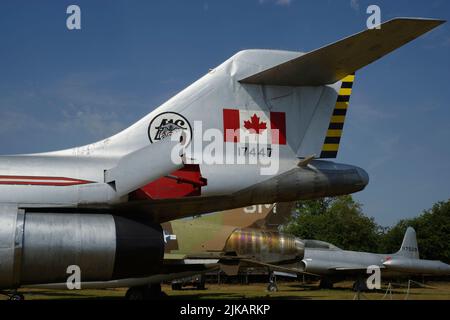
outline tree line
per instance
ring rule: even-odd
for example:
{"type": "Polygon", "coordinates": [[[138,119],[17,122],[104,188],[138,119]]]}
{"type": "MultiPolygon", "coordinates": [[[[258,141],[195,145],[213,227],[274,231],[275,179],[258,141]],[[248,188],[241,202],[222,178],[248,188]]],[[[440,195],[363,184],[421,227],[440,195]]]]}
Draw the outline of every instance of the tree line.
{"type": "Polygon", "coordinates": [[[434,204],[431,208],[414,218],[401,220],[392,227],[383,227],[376,223],[373,217],[366,216],[363,212],[362,205],[353,199],[351,195],[304,201],[297,201],[295,212],[285,226],[282,227],[282,231],[296,236],[303,239],[315,239],[329,242],[345,250],[364,251],[378,253],[393,253],[399,250],[406,228],[411,225],[416,231],[420,255],[421,259],[441,260],[450,263],[450,200],[434,204]]]}

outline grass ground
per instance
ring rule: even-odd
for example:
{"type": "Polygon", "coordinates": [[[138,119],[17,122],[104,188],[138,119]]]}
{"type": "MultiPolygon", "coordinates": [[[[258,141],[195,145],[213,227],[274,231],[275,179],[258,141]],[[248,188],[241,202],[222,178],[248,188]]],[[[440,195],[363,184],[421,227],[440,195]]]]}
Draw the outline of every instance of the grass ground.
{"type": "MultiPolygon", "coordinates": [[[[352,282],[343,282],[335,284],[335,288],[331,290],[319,289],[316,283],[308,284],[303,284],[299,282],[278,282],[279,291],[274,293],[266,291],[266,284],[260,284],[241,285],[237,284],[207,284],[206,290],[198,290],[186,288],[178,291],[173,291],[169,285],[163,285],[162,289],[170,298],[183,299],[247,299],[251,298],[278,299],[299,299],[310,300],[308,299],[346,300],[355,298],[355,293],[351,289],[352,282]]],[[[35,289],[27,289],[25,288],[18,291],[24,295],[26,300],[79,299],[122,299],[126,293],[126,289],[95,290],[70,290],[63,291],[35,289]]],[[[403,300],[406,298],[410,300],[450,300],[450,282],[429,282],[426,287],[418,288],[411,288],[408,296],[406,296],[406,283],[401,286],[395,286],[392,293],[392,299],[403,300]]],[[[384,285],[381,291],[361,294],[361,299],[377,300],[378,299],[390,299],[389,293],[385,298],[386,285],[384,285]]],[[[7,298],[0,296],[0,300],[7,298]]]]}

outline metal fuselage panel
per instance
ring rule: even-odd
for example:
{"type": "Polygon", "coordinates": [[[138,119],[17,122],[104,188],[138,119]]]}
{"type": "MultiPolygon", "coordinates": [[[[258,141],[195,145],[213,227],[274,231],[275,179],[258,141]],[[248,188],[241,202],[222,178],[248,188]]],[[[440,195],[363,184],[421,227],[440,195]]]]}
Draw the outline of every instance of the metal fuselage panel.
{"type": "Polygon", "coordinates": [[[110,279],[113,275],[116,247],[116,232],[113,218],[109,215],[93,214],[76,215],[72,214],[58,214],[34,213],[26,215],[24,235],[21,283],[37,283],[59,281],[68,276],[66,271],[68,266],[77,264],[81,269],[83,278],[91,280],[102,279],[110,279]]]}
{"type": "Polygon", "coordinates": [[[413,259],[405,257],[399,254],[380,254],[342,250],[314,249],[306,248],[303,261],[305,265],[305,271],[326,276],[336,276],[348,274],[367,274],[366,269],[370,266],[379,266],[383,277],[406,276],[411,274],[430,275],[450,275],[450,265],[444,263],[440,261],[435,261],[419,259],[413,259]]]}
{"type": "Polygon", "coordinates": [[[306,265],[306,271],[312,273],[326,275],[336,273],[335,268],[346,268],[344,267],[352,268],[361,267],[359,268],[364,269],[371,265],[382,266],[387,256],[363,252],[358,252],[343,250],[314,249],[306,248],[305,251],[304,261],[306,265]]]}
{"type": "Polygon", "coordinates": [[[442,275],[450,276],[450,265],[445,263],[441,261],[425,260],[421,259],[412,259],[397,257],[394,256],[393,258],[385,262],[384,264],[389,271],[397,273],[410,274],[433,275],[439,276],[442,275]]]}
{"type": "Polygon", "coordinates": [[[248,256],[263,262],[274,263],[279,263],[285,261],[290,261],[295,260],[300,261],[304,255],[304,245],[299,239],[291,235],[283,234],[278,232],[250,229],[236,229],[228,238],[225,245],[224,251],[229,252],[235,252],[241,256],[248,256]]]}

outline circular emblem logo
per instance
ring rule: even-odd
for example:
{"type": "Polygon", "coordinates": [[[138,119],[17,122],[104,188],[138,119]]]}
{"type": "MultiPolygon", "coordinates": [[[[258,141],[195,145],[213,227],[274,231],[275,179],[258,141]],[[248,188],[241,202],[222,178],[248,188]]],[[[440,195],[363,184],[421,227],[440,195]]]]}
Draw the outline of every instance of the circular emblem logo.
{"type": "Polygon", "coordinates": [[[179,114],[174,112],[163,112],[158,115],[151,120],[148,130],[148,135],[151,143],[153,143],[161,140],[172,135],[172,134],[178,130],[182,130],[182,137],[181,137],[183,145],[187,145],[190,141],[192,136],[192,129],[189,123],[186,118],[179,114]]]}

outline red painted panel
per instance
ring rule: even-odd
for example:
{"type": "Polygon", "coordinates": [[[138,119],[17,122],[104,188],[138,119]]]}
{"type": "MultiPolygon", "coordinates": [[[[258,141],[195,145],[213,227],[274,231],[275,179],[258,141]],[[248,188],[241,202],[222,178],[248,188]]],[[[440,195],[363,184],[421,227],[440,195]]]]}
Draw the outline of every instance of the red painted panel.
{"type": "Polygon", "coordinates": [[[227,142],[239,142],[239,137],[238,133],[236,136],[237,129],[238,131],[240,127],[240,119],[239,110],[235,109],[223,109],[223,115],[224,137],[224,141],[227,142]]]}
{"type": "Polygon", "coordinates": [[[181,169],[173,172],[168,176],[162,177],[150,183],[136,191],[130,194],[130,200],[161,199],[171,199],[192,196],[197,196],[201,195],[201,187],[206,186],[207,182],[206,179],[201,176],[199,165],[194,165],[186,165],[181,169]]]}

